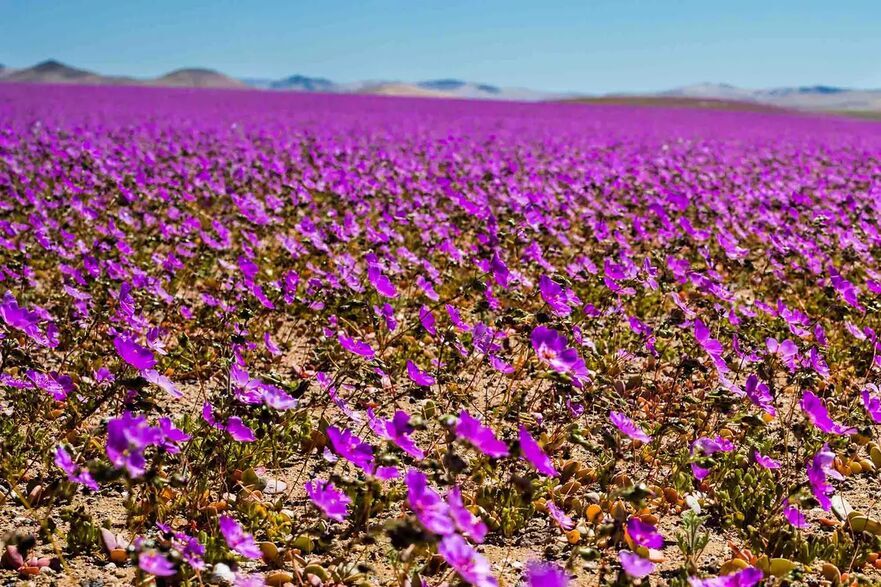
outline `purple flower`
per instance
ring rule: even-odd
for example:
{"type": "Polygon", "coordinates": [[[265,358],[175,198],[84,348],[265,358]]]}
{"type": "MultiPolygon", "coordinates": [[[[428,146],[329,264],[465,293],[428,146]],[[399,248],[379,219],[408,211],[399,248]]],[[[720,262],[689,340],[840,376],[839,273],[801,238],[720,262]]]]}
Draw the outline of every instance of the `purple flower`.
{"type": "Polygon", "coordinates": [[[765,383],[760,381],[757,375],[751,374],[746,378],[745,389],[746,395],[751,402],[772,416],[776,416],[776,409],[773,404],[773,398],[769,388],[765,383]]]}
{"type": "Polygon", "coordinates": [[[420,460],[424,458],[424,452],[415,445],[415,443],[409,435],[413,432],[413,427],[409,424],[410,418],[409,414],[400,410],[397,411],[391,420],[385,420],[377,417],[371,408],[368,408],[368,423],[371,429],[379,436],[384,439],[392,442],[416,459],[420,460]]]}
{"type": "Polygon", "coordinates": [[[715,365],[719,373],[726,373],[730,370],[723,357],[724,352],[724,348],[719,340],[710,337],[710,332],[708,327],[699,319],[695,319],[694,324],[694,335],[698,343],[710,357],[715,365]]]}
{"type": "Polygon", "coordinates": [[[568,576],[564,569],[552,564],[540,562],[531,562],[527,564],[525,575],[525,579],[527,587],[567,587],[569,580],[568,576]]]}
{"type": "Polygon", "coordinates": [[[689,587],[753,587],[761,582],[764,577],[764,572],[755,567],[748,567],[734,573],[705,579],[701,579],[696,577],[689,577],[689,587]]]}
{"type": "Polygon", "coordinates": [[[559,475],[558,471],[555,469],[551,460],[535,440],[529,433],[525,427],[521,426],[519,430],[519,438],[521,453],[523,457],[538,471],[543,474],[549,476],[555,476],[559,475]]]}
{"type": "Polygon", "coordinates": [[[440,495],[428,485],[426,476],[417,470],[412,468],[406,473],[405,481],[408,491],[408,504],[418,520],[428,531],[441,536],[453,534],[456,530],[456,526],[450,514],[450,508],[448,503],[442,499],[440,495]]]}
{"type": "Polygon", "coordinates": [[[394,298],[397,296],[397,290],[387,276],[383,274],[378,266],[370,266],[367,271],[369,281],[374,287],[378,293],[385,297],[394,298]]]}
{"type": "Polygon", "coordinates": [[[159,577],[169,577],[175,575],[177,572],[173,564],[161,553],[154,551],[141,552],[138,556],[138,567],[146,573],[159,577]]]}
{"type": "Polygon", "coordinates": [[[496,437],[492,429],[483,425],[479,419],[472,417],[467,411],[461,410],[455,430],[457,437],[468,442],[481,452],[492,458],[499,458],[510,455],[507,445],[496,437]]]}
{"type": "Polygon", "coordinates": [[[256,440],[253,430],[243,423],[240,417],[232,417],[227,421],[226,430],[234,440],[241,442],[252,442],[256,440]]]}
{"type": "Polygon", "coordinates": [[[553,313],[560,317],[565,317],[572,313],[572,309],[568,303],[567,297],[562,286],[559,285],[544,274],[539,279],[539,288],[542,299],[547,303],[553,313]]]}
{"type": "Polygon", "coordinates": [[[221,516],[218,523],[221,532],[228,546],[233,550],[246,558],[255,559],[261,558],[261,551],[254,539],[253,536],[245,532],[240,524],[233,518],[229,516],[221,516]]]}
{"type": "MultiPolygon", "coordinates": [[[[708,457],[718,452],[732,452],[735,448],[731,441],[720,436],[714,438],[704,437],[699,438],[692,443],[690,450],[693,457],[697,453],[704,457],[708,457]]],[[[691,466],[694,476],[699,480],[706,478],[711,471],[696,462],[692,462],[691,466]]]]}
{"type": "Polygon", "coordinates": [[[794,527],[800,529],[804,528],[808,526],[805,516],[800,512],[798,508],[790,504],[789,499],[784,499],[782,503],[782,508],[783,514],[788,523],[794,527]]]}
{"type": "Polygon", "coordinates": [[[663,548],[664,542],[664,538],[652,524],[645,523],[636,517],[632,517],[627,524],[627,530],[628,534],[635,544],[642,547],[658,549],[663,548]]]}
{"type": "Polygon", "coordinates": [[[766,469],[772,470],[781,468],[781,464],[777,461],[770,457],[765,456],[761,454],[757,449],[753,452],[756,463],[766,469]]]}
{"type": "Polygon", "coordinates": [[[438,552],[444,559],[459,575],[465,581],[476,587],[497,587],[498,582],[492,575],[492,571],[488,561],[462,538],[456,534],[451,534],[443,538],[438,546],[438,552]]]}
{"type": "Polygon", "coordinates": [[[146,468],[146,461],[143,453],[146,448],[160,443],[162,439],[162,434],[158,429],[150,427],[145,417],[137,417],[126,411],[121,417],[109,421],[107,427],[106,454],[113,465],[117,468],[125,468],[133,479],[142,476],[146,468]]]}
{"type": "Polygon", "coordinates": [[[375,353],[371,346],[364,342],[339,334],[338,336],[338,340],[341,346],[346,350],[352,353],[372,360],[375,356],[375,353]]]}
{"type": "Polygon", "coordinates": [[[507,288],[510,280],[510,271],[504,262],[497,253],[494,253],[493,257],[489,264],[489,267],[495,281],[500,287],[507,288]]]}
{"type": "Polygon", "coordinates": [[[487,526],[480,518],[464,507],[460,487],[454,486],[448,492],[446,496],[446,500],[449,507],[449,514],[459,532],[473,541],[477,543],[482,543],[488,530],[487,526]]]}
{"type": "Polygon", "coordinates": [[[141,373],[145,380],[159,387],[173,397],[177,398],[182,397],[183,394],[169,378],[152,369],[146,369],[141,373]]]}
{"type": "Polygon", "coordinates": [[[114,339],[113,343],[119,356],[127,363],[136,369],[140,371],[153,368],[156,364],[156,360],[152,352],[148,349],[136,343],[127,336],[123,335],[117,335],[114,339]]]}
{"type": "Polygon", "coordinates": [[[314,504],[330,519],[342,522],[348,514],[348,506],[352,500],[342,491],[337,489],[332,482],[318,480],[308,482],[304,485],[307,494],[314,504]]]}
{"type": "Polygon", "coordinates": [[[366,472],[370,473],[373,469],[373,447],[359,438],[346,428],[341,430],[333,426],[328,426],[326,432],[335,453],[348,460],[366,472]]]}
{"type": "Polygon", "coordinates": [[[839,435],[851,435],[856,433],[856,428],[851,427],[849,428],[835,422],[831,419],[823,400],[810,391],[806,391],[803,395],[801,402],[801,406],[811,423],[824,432],[839,435]]]}
{"type": "Polygon", "coordinates": [[[88,470],[78,467],[63,446],[57,445],[55,453],[54,462],[66,475],[69,481],[74,483],[81,484],[94,491],[101,489],[88,470]]]}
{"type": "Polygon", "coordinates": [[[546,504],[549,514],[553,521],[564,531],[568,531],[575,527],[574,521],[562,510],[555,505],[552,501],[548,501],[546,504]]]}
{"type": "Polygon", "coordinates": [[[435,383],[435,378],[420,370],[412,361],[408,360],[406,366],[408,375],[413,382],[420,386],[429,387],[435,383]]]}
{"type": "Polygon", "coordinates": [[[433,336],[437,336],[437,332],[435,326],[435,318],[431,311],[428,307],[423,305],[419,311],[419,319],[423,328],[433,336]]]}
{"type": "Polygon", "coordinates": [[[651,442],[651,437],[640,429],[632,420],[622,413],[615,411],[611,411],[609,416],[611,421],[621,433],[632,439],[645,443],[651,442]]]}
{"type": "Polygon", "coordinates": [[[646,577],[654,571],[655,564],[637,554],[630,551],[622,550],[619,553],[619,560],[623,570],[630,578],[639,579],[646,577]]]}
{"type": "Polygon", "coordinates": [[[555,330],[542,326],[538,326],[531,332],[531,343],[539,359],[550,366],[554,371],[570,375],[576,387],[582,387],[584,382],[588,379],[588,373],[584,362],[580,357],[575,349],[567,348],[567,341],[565,336],[555,330]]]}
{"type": "Polygon", "coordinates": [[[839,480],[843,479],[843,476],[833,468],[833,463],[835,455],[826,443],[823,448],[814,456],[807,466],[807,476],[814,496],[824,510],[829,511],[831,507],[830,495],[834,494],[835,490],[833,486],[826,481],[828,477],[839,480]]]}
{"type": "Polygon", "coordinates": [[[874,384],[868,384],[866,388],[861,393],[861,399],[866,410],[874,422],[881,423],[881,397],[872,395],[870,392],[880,393],[878,387],[874,384]]]}
{"type": "Polygon", "coordinates": [[[779,356],[783,363],[788,367],[791,372],[795,371],[798,365],[798,354],[799,350],[797,345],[792,341],[787,339],[780,343],[775,338],[768,338],[765,343],[770,354],[779,356]]]}
{"type": "Polygon", "coordinates": [[[73,385],[69,376],[60,376],[56,374],[46,374],[31,370],[26,371],[27,378],[32,381],[35,387],[40,389],[53,397],[57,401],[64,401],[73,389],[73,385]]]}

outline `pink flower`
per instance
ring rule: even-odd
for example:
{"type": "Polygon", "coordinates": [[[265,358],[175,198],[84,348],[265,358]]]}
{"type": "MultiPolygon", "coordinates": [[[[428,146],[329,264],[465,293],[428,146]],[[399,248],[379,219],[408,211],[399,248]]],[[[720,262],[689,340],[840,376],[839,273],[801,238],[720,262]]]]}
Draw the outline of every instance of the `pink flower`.
{"type": "Polygon", "coordinates": [[[856,433],[856,428],[852,427],[846,427],[833,421],[829,415],[823,400],[810,391],[806,391],[803,395],[801,402],[801,406],[811,423],[824,432],[839,435],[852,435],[856,433]]]}
{"type": "Polygon", "coordinates": [[[532,465],[536,470],[545,475],[550,476],[558,476],[559,472],[555,469],[551,460],[535,440],[529,433],[525,427],[521,426],[519,430],[519,437],[521,453],[524,459],[532,465]]]}
{"type": "Polygon", "coordinates": [[[463,410],[459,413],[459,418],[455,430],[455,434],[460,438],[467,441],[480,451],[493,458],[500,458],[508,455],[509,451],[507,445],[496,437],[492,429],[483,425],[479,419],[473,418],[467,411],[463,410]]]}
{"type": "Polygon", "coordinates": [[[615,411],[610,411],[610,419],[612,422],[621,433],[635,440],[645,443],[651,442],[651,437],[640,429],[632,420],[622,413],[615,411]]]}
{"type": "Polygon", "coordinates": [[[308,482],[305,485],[306,492],[311,501],[329,518],[337,521],[342,522],[348,514],[348,506],[352,500],[343,492],[337,489],[332,482],[317,480],[308,482]]]}
{"type": "Polygon", "coordinates": [[[138,370],[144,370],[153,368],[156,364],[156,360],[152,352],[148,349],[136,343],[127,336],[123,335],[117,335],[114,339],[113,343],[119,356],[127,363],[138,370]]]}
{"type": "Polygon", "coordinates": [[[646,577],[654,571],[655,564],[637,554],[630,551],[622,550],[619,553],[619,560],[625,573],[632,578],[639,579],[646,577]]]}
{"type": "Polygon", "coordinates": [[[229,516],[221,516],[218,523],[221,532],[227,544],[230,548],[246,558],[255,559],[261,558],[261,552],[252,535],[245,532],[242,527],[236,520],[229,516]]]}
{"type": "Polygon", "coordinates": [[[435,378],[420,370],[413,362],[408,360],[406,366],[408,375],[413,382],[420,386],[429,387],[435,383],[435,378]]]}

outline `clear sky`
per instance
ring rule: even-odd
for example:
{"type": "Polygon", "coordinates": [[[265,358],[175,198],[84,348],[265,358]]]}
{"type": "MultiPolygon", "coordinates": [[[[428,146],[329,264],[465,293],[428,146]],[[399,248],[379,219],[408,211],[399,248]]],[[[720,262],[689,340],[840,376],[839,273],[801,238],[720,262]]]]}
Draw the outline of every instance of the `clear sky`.
{"type": "Polygon", "coordinates": [[[355,0],[349,1],[243,0],[0,0],[0,64],[21,68],[51,57],[98,73],[154,76],[182,66],[210,67],[236,77],[280,77],[298,73],[344,81],[371,79],[411,81],[450,77],[501,85],[594,93],[654,90],[707,81],[750,87],[820,84],[881,89],[881,0],[643,0],[442,0],[355,0]]]}

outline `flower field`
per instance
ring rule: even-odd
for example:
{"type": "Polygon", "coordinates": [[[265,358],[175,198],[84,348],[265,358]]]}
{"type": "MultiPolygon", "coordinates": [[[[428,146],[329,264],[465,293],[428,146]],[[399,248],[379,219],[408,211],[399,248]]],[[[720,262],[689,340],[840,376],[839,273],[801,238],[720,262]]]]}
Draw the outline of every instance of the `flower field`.
{"type": "Polygon", "coordinates": [[[673,585],[878,584],[881,578],[881,124],[805,115],[562,104],[521,104],[235,91],[29,86],[0,85],[0,575],[41,584],[426,585],[673,585]]]}

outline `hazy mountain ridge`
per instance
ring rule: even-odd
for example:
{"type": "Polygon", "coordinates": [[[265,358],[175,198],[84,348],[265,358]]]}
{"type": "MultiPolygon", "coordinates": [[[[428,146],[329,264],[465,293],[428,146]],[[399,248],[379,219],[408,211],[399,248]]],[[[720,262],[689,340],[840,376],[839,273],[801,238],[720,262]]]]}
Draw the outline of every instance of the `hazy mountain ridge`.
{"type": "Polygon", "coordinates": [[[881,90],[853,89],[820,84],[816,85],[757,89],[747,89],[723,83],[699,83],[657,92],[593,95],[541,91],[524,88],[503,87],[453,78],[443,78],[413,82],[390,80],[369,80],[341,83],[327,78],[295,74],[282,78],[233,78],[217,71],[204,68],[182,68],[155,78],[144,79],[126,76],[109,76],[78,68],[51,59],[28,68],[14,69],[0,65],[0,82],[98,84],[245,89],[333,93],[353,93],[421,97],[524,101],[579,100],[590,103],[643,103],[647,100],[656,104],[710,101],[751,104],[782,108],[819,111],[881,111],[881,90]]]}

